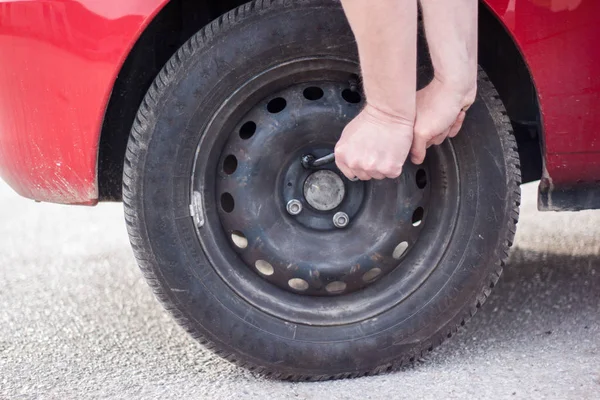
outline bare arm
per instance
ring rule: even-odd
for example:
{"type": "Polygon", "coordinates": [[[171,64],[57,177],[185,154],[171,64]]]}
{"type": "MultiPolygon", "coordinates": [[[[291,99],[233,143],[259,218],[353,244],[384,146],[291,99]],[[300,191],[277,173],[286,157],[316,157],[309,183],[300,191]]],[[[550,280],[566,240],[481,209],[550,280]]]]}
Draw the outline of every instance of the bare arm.
{"type": "Polygon", "coordinates": [[[414,139],[411,151],[413,163],[419,164],[423,162],[428,146],[441,144],[446,138],[457,135],[463,124],[466,114],[466,109],[474,102],[477,88],[477,22],[478,0],[421,0],[426,33],[436,77],[431,83],[417,94],[417,108],[414,139]]]}
{"type": "Polygon", "coordinates": [[[478,0],[421,0],[427,38],[436,78],[465,95],[472,94],[476,87],[477,77],[477,22],[478,0]]]}
{"type": "Polygon", "coordinates": [[[412,121],[415,113],[415,97],[411,94],[416,91],[416,52],[417,30],[417,0],[342,0],[342,4],[357,41],[361,64],[363,82],[368,104],[385,113],[412,121]]]}
{"type": "Polygon", "coordinates": [[[348,125],[336,147],[336,161],[341,171],[350,178],[356,176],[364,180],[399,176],[412,142],[416,103],[416,47],[417,25],[417,0],[342,0],[342,4],[357,41],[360,58],[367,105],[357,118],[348,125]]]}

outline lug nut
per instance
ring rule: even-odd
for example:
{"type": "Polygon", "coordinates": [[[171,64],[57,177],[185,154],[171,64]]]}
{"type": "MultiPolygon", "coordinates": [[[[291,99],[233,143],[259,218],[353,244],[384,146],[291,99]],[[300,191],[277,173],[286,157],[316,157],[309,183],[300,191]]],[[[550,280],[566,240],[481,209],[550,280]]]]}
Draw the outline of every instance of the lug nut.
{"type": "Polygon", "coordinates": [[[343,212],[339,212],[334,215],[333,220],[334,225],[338,228],[345,228],[348,224],[350,220],[347,214],[343,212]]]}
{"type": "Polygon", "coordinates": [[[302,204],[299,200],[293,199],[288,202],[286,207],[287,211],[290,215],[296,216],[302,212],[302,204]]]}

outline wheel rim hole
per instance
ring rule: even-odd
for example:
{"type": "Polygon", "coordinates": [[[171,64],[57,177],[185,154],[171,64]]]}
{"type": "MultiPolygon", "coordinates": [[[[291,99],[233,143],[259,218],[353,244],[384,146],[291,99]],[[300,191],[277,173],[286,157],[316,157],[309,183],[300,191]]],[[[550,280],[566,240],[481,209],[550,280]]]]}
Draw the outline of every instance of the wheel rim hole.
{"type": "Polygon", "coordinates": [[[274,269],[272,265],[268,262],[264,260],[256,260],[255,265],[256,269],[262,274],[266,276],[270,276],[274,274],[274,269]]]}
{"type": "Polygon", "coordinates": [[[239,134],[241,139],[246,140],[250,139],[255,133],[257,128],[256,123],[252,121],[247,121],[240,129],[239,134]]]}
{"type": "Polygon", "coordinates": [[[234,210],[235,206],[235,202],[233,196],[229,193],[226,192],[221,195],[221,206],[224,211],[228,213],[230,213],[234,210]]]}
{"type": "Polygon", "coordinates": [[[324,95],[324,93],[322,89],[318,87],[309,87],[305,89],[303,93],[304,97],[308,100],[315,101],[321,99],[324,95]]]}
{"type": "Polygon", "coordinates": [[[287,104],[286,100],[283,98],[279,97],[270,101],[267,105],[267,109],[270,113],[275,114],[279,113],[282,111],[286,108],[287,104]]]}
{"type": "Polygon", "coordinates": [[[380,268],[373,268],[365,273],[362,278],[364,282],[371,282],[378,278],[380,275],[382,271],[380,268]]]}
{"type": "Polygon", "coordinates": [[[404,241],[400,243],[395,247],[395,248],[392,255],[394,259],[399,260],[405,253],[408,248],[409,247],[408,242],[404,241]]]}
{"type": "Polygon", "coordinates": [[[416,174],[416,183],[418,188],[422,189],[426,187],[427,183],[427,177],[426,173],[424,169],[419,169],[416,174]]]}
{"type": "Polygon", "coordinates": [[[247,248],[248,246],[248,241],[245,235],[240,231],[233,231],[231,235],[231,238],[233,242],[238,248],[243,249],[247,248]]]}
{"type": "Polygon", "coordinates": [[[353,104],[357,104],[361,102],[362,101],[362,97],[359,92],[350,90],[351,89],[345,89],[342,93],[342,95],[343,99],[349,103],[353,104]]]}
{"type": "Polygon", "coordinates": [[[421,225],[423,218],[424,214],[424,210],[423,207],[418,207],[414,212],[412,218],[412,225],[416,227],[417,226],[421,225]]]}
{"type": "Polygon", "coordinates": [[[325,286],[326,291],[331,294],[337,294],[341,293],[345,290],[347,286],[345,282],[339,281],[334,281],[325,286]]]}
{"type": "Polygon", "coordinates": [[[223,170],[225,174],[230,175],[234,173],[237,170],[238,164],[237,158],[233,155],[228,155],[225,159],[223,163],[223,170]]]}
{"type": "Polygon", "coordinates": [[[303,279],[299,278],[293,278],[288,281],[288,285],[293,289],[297,291],[303,291],[308,290],[309,286],[308,282],[303,279]]]}

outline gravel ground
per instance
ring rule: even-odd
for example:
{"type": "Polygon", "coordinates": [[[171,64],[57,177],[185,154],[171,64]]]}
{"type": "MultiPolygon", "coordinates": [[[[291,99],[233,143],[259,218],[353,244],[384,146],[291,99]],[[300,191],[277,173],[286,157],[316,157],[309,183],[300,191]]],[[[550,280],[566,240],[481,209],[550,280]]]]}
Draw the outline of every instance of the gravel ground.
{"type": "Polygon", "coordinates": [[[266,380],[219,359],[189,338],[170,318],[152,296],[141,275],[130,252],[120,204],[104,204],[94,208],[70,207],[35,203],[18,197],[0,182],[0,398],[43,398],[72,399],[84,397],[187,399],[396,399],[400,398],[447,399],[457,398],[528,399],[600,399],[600,212],[560,213],[537,213],[535,206],[535,185],[525,185],[521,220],[515,247],[502,279],[483,308],[460,334],[416,364],[400,372],[360,379],[318,383],[291,383],[266,380]]]}

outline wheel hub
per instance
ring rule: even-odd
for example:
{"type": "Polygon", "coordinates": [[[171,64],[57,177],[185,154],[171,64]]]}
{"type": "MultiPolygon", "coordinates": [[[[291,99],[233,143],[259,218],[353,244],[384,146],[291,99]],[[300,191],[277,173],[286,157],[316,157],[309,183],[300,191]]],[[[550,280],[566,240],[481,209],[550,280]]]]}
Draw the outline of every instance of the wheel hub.
{"type": "Polygon", "coordinates": [[[345,195],[345,187],[343,182],[338,174],[330,170],[320,170],[311,174],[306,180],[304,186],[304,196],[307,202],[315,209],[321,211],[329,211],[334,209],[342,203],[345,195]]]}

